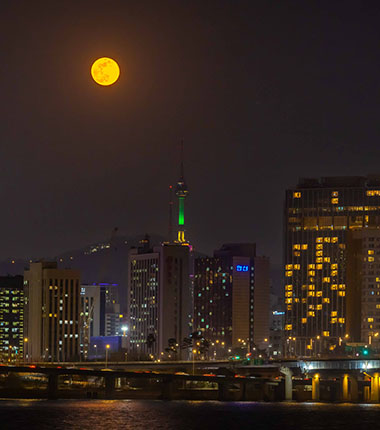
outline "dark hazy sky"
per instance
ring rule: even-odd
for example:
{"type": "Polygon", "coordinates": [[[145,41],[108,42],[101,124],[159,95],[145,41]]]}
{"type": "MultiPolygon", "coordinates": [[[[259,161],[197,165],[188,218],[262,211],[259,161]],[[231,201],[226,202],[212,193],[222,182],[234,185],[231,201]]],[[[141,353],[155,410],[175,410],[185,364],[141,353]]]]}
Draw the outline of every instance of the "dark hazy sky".
{"type": "Polygon", "coordinates": [[[185,174],[190,190],[186,214],[190,239],[199,251],[210,251],[226,241],[257,241],[259,252],[271,256],[275,264],[281,263],[282,206],[285,188],[294,185],[300,176],[355,175],[380,172],[380,1],[248,0],[128,1],[14,1],[2,0],[0,18],[1,96],[0,158],[1,236],[0,257],[51,255],[109,237],[113,227],[118,225],[121,235],[148,232],[167,233],[167,186],[178,178],[178,141],[185,140],[185,174]],[[119,62],[122,74],[117,84],[108,88],[97,86],[89,75],[91,63],[100,56],[111,56],[119,62]]]}

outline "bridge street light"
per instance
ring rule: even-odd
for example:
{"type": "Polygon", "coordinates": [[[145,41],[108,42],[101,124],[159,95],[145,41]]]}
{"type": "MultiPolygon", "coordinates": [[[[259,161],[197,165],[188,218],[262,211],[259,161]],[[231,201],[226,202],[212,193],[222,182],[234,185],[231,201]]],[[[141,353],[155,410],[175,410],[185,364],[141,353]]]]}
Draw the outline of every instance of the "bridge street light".
{"type": "Polygon", "coordinates": [[[106,346],[106,361],[105,366],[107,370],[108,367],[108,350],[110,349],[110,345],[108,343],[106,346]]]}

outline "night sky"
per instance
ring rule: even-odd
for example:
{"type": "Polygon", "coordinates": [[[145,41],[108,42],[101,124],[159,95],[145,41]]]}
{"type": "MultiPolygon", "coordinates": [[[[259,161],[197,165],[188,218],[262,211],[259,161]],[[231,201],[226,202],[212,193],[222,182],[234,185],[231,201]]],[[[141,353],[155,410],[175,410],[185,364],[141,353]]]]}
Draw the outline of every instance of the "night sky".
{"type": "Polygon", "coordinates": [[[0,50],[2,57],[0,87],[1,103],[0,152],[1,239],[0,258],[50,255],[108,238],[116,225],[124,235],[148,232],[166,234],[168,221],[168,186],[178,179],[179,141],[185,141],[185,174],[189,189],[186,218],[189,239],[199,251],[209,252],[227,241],[257,241],[259,253],[271,256],[274,264],[280,264],[282,256],[282,208],[285,189],[294,185],[302,176],[361,175],[380,172],[380,1],[270,1],[208,0],[38,1],[1,0],[0,50]],[[121,77],[113,87],[100,87],[91,80],[90,68],[93,61],[103,55],[116,59],[121,66],[121,77]]]}

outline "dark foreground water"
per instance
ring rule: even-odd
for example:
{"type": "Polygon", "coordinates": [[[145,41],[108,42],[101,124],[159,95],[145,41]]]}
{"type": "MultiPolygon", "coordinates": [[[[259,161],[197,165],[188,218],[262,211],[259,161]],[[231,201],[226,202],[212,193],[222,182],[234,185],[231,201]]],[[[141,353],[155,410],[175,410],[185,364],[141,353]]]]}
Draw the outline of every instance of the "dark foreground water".
{"type": "Polygon", "coordinates": [[[92,401],[87,400],[79,401],[67,400],[62,401],[26,400],[0,400],[0,430],[15,429],[19,430],[30,429],[84,430],[91,429],[120,430],[124,429],[143,430],[163,429],[167,430],[250,429],[254,430],[289,429],[305,429],[310,430],[319,429],[372,430],[380,428],[380,405],[319,404],[275,403],[233,402],[229,403],[178,401],[167,402],[159,401],[92,401]]]}

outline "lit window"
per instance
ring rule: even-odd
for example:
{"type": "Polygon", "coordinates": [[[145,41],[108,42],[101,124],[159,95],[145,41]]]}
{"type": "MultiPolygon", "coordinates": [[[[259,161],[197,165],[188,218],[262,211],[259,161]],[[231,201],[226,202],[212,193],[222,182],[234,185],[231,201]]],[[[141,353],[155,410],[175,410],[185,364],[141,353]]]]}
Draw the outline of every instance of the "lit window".
{"type": "Polygon", "coordinates": [[[331,243],[337,243],[338,241],[338,237],[332,237],[331,239],[331,243]]]}
{"type": "Polygon", "coordinates": [[[291,277],[293,275],[292,271],[286,271],[285,276],[287,277],[291,277]]]}
{"type": "Polygon", "coordinates": [[[322,308],[322,304],[318,304],[316,307],[317,310],[321,310],[322,308]]]}
{"type": "Polygon", "coordinates": [[[285,325],[285,330],[289,331],[292,330],[292,324],[289,324],[285,325]]]}
{"type": "Polygon", "coordinates": [[[317,239],[316,237],[316,242],[319,243],[323,242],[323,238],[322,237],[318,237],[317,239]]]}
{"type": "Polygon", "coordinates": [[[301,321],[303,324],[307,323],[307,318],[302,318],[301,321]]]}
{"type": "Polygon", "coordinates": [[[309,291],[308,293],[308,297],[314,297],[315,296],[315,292],[313,291],[309,291]]]}
{"type": "Polygon", "coordinates": [[[293,289],[293,285],[289,284],[291,285],[285,285],[285,290],[292,290],[293,289]]]}
{"type": "Polygon", "coordinates": [[[292,298],[287,298],[285,301],[286,304],[288,304],[292,303],[292,298]]]}
{"type": "Polygon", "coordinates": [[[374,257],[368,257],[368,262],[373,262],[374,261],[374,257]]]}
{"type": "Polygon", "coordinates": [[[344,297],[345,295],[345,291],[340,291],[339,290],[338,295],[344,297]]]}
{"type": "Polygon", "coordinates": [[[331,290],[337,290],[338,289],[338,285],[336,284],[332,284],[331,286],[331,290]]]}
{"type": "Polygon", "coordinates": [[[368,251],[368,255],[374,255],[374,250],[373,249],[369,249],[368,251]]]}
{"type": "Polygon", "coordinates": [[[317,297],[322,297],[322,291],[317,291],[316,294],[317,297]]]}
{"type": "Polygon", "coordinates": [[[321,264],[317,264],[316,269],[318,270],[322,270],[323,269],[323,265],[321,264]]]}
{"type": "Polygon", "coordinates": [[[330,282],[330,277],[324,277],[323,280],[323,282],[330,282]]]}
{"type": "Polygon", "coordinates": [[[291,264],[287,264],[285,267],[286,270],[291,270],[293,267],[293,265],[291,264]]]}
{"type": "Polygon", "coordinates": [[[323,250],[320,250],[316,251],[316,256],[322,256],[323,254],[323,250]]]}
{"type": "Polygon", "coordinates": [[[315,312],[313,311],[308,311],[308,316],[313,317],[315,316],[315,312]]]}
{"type": "Polygon", "coordinates": [[[310,276],[315,276],[315,271],[311,270],[308,272],[309,277],[310,276]]]}
{"type": "Polygon", "coordinates": [[[323,244],[318,243],[316,246],[317,251],[318,250],[323,249],[323,244]]]}
{"type": "Polygon", "coordinates": [[[302,250],[307,250],[308,248],[308,244],[302,244],[302,250]]]}
{"type": "Polygon", "coordinates": [[[367,190],[366,195],[369,196],[380,196],[380,190],[367,190]]]}
{"type": "Polygon", "coordinates": [[[325,303],[330,303],[330,299],[328,298],[324,298],[323,301],[325,303]]]}
{"type": "Polygon", "coordinates": [[[331,311],[331,316],[333,317],[337,316],[337,311],[331,311]]]}
{"type": "Polygon", "coordinates": [[[374,318],[370,317],[366,319],[368,320],[366,321],[370,322],[374,322],[374,318]]]}
{"type": "Polygon", "coordinates": [[[331,239],[330,237],[325,237],[324,240],[325,241],[323,242],[330,243],[331,239]]]}
{"type": "Polygon", "coordinates": [[[331,276],[337,276],[338,272],[337,270],[333,270],[332,272],[331,270],[331,276]]]}
{"type": "Polygon", "coordinates": [[[345,323],[345,318],[340,318],[338,319],[339,323],[345,323]]]}
{"type": "Polygon", "coordinates": [[[331,264],[331,268],[332,270],[336,270],[338,267],[338,265],[336,264],[331,264]]]}
{"type": "Polygon", "coordinates": [[[317,263],[322,263],[323,262],[323,258],[321,257],[317,257],[316,260],[317,263]]]}
{"type": "Polygon", "coordinates": [[[332,323],[330,324],[334,324],[337,323],[337,318],[331,318],[330,322],[332,323]]]}
{"type": "Polygon", "coordinates": [[[301,192],[293,192],[293,198],[301,198],[301,192]]]}
{"type": "Polygon", "coordinates": [[[315,285],[314,284],[310,284],[308,287],[309,290],[315,290],[315,285]]]}
{"type": "Polygon", "coordinates": [[[332,197],[338,197],[338,191],[334,191],[331,193],[332,197]]]}
{"type": "Polygon", "coordinates": [[[337,198],[332,198],[331,201],[332,204],[338,204],[339,203],[339,199],[337,198]]]}
{"type": "Polygon", "coordinates": [[[327,337],[331,336],[330,335],[329,331],[323,331],[322,335],[323,333],[323,336],[327,337]]]}
{"type": "Polygon", "coordinates": [[[296,257],[300,257],[301,255],[300,251],[294,251],[293,255],[296,257]]]}
{"type": "Polygon", "coordinates": [[[315,264],[309,264],[308,267],[310,269],[315,269],[315,264]]]}
{"type": "Polygon", "coordinates": [[[293,247],[294,250],[300,250],[301,246],[300,244],[294,244],[293,247]]]}

